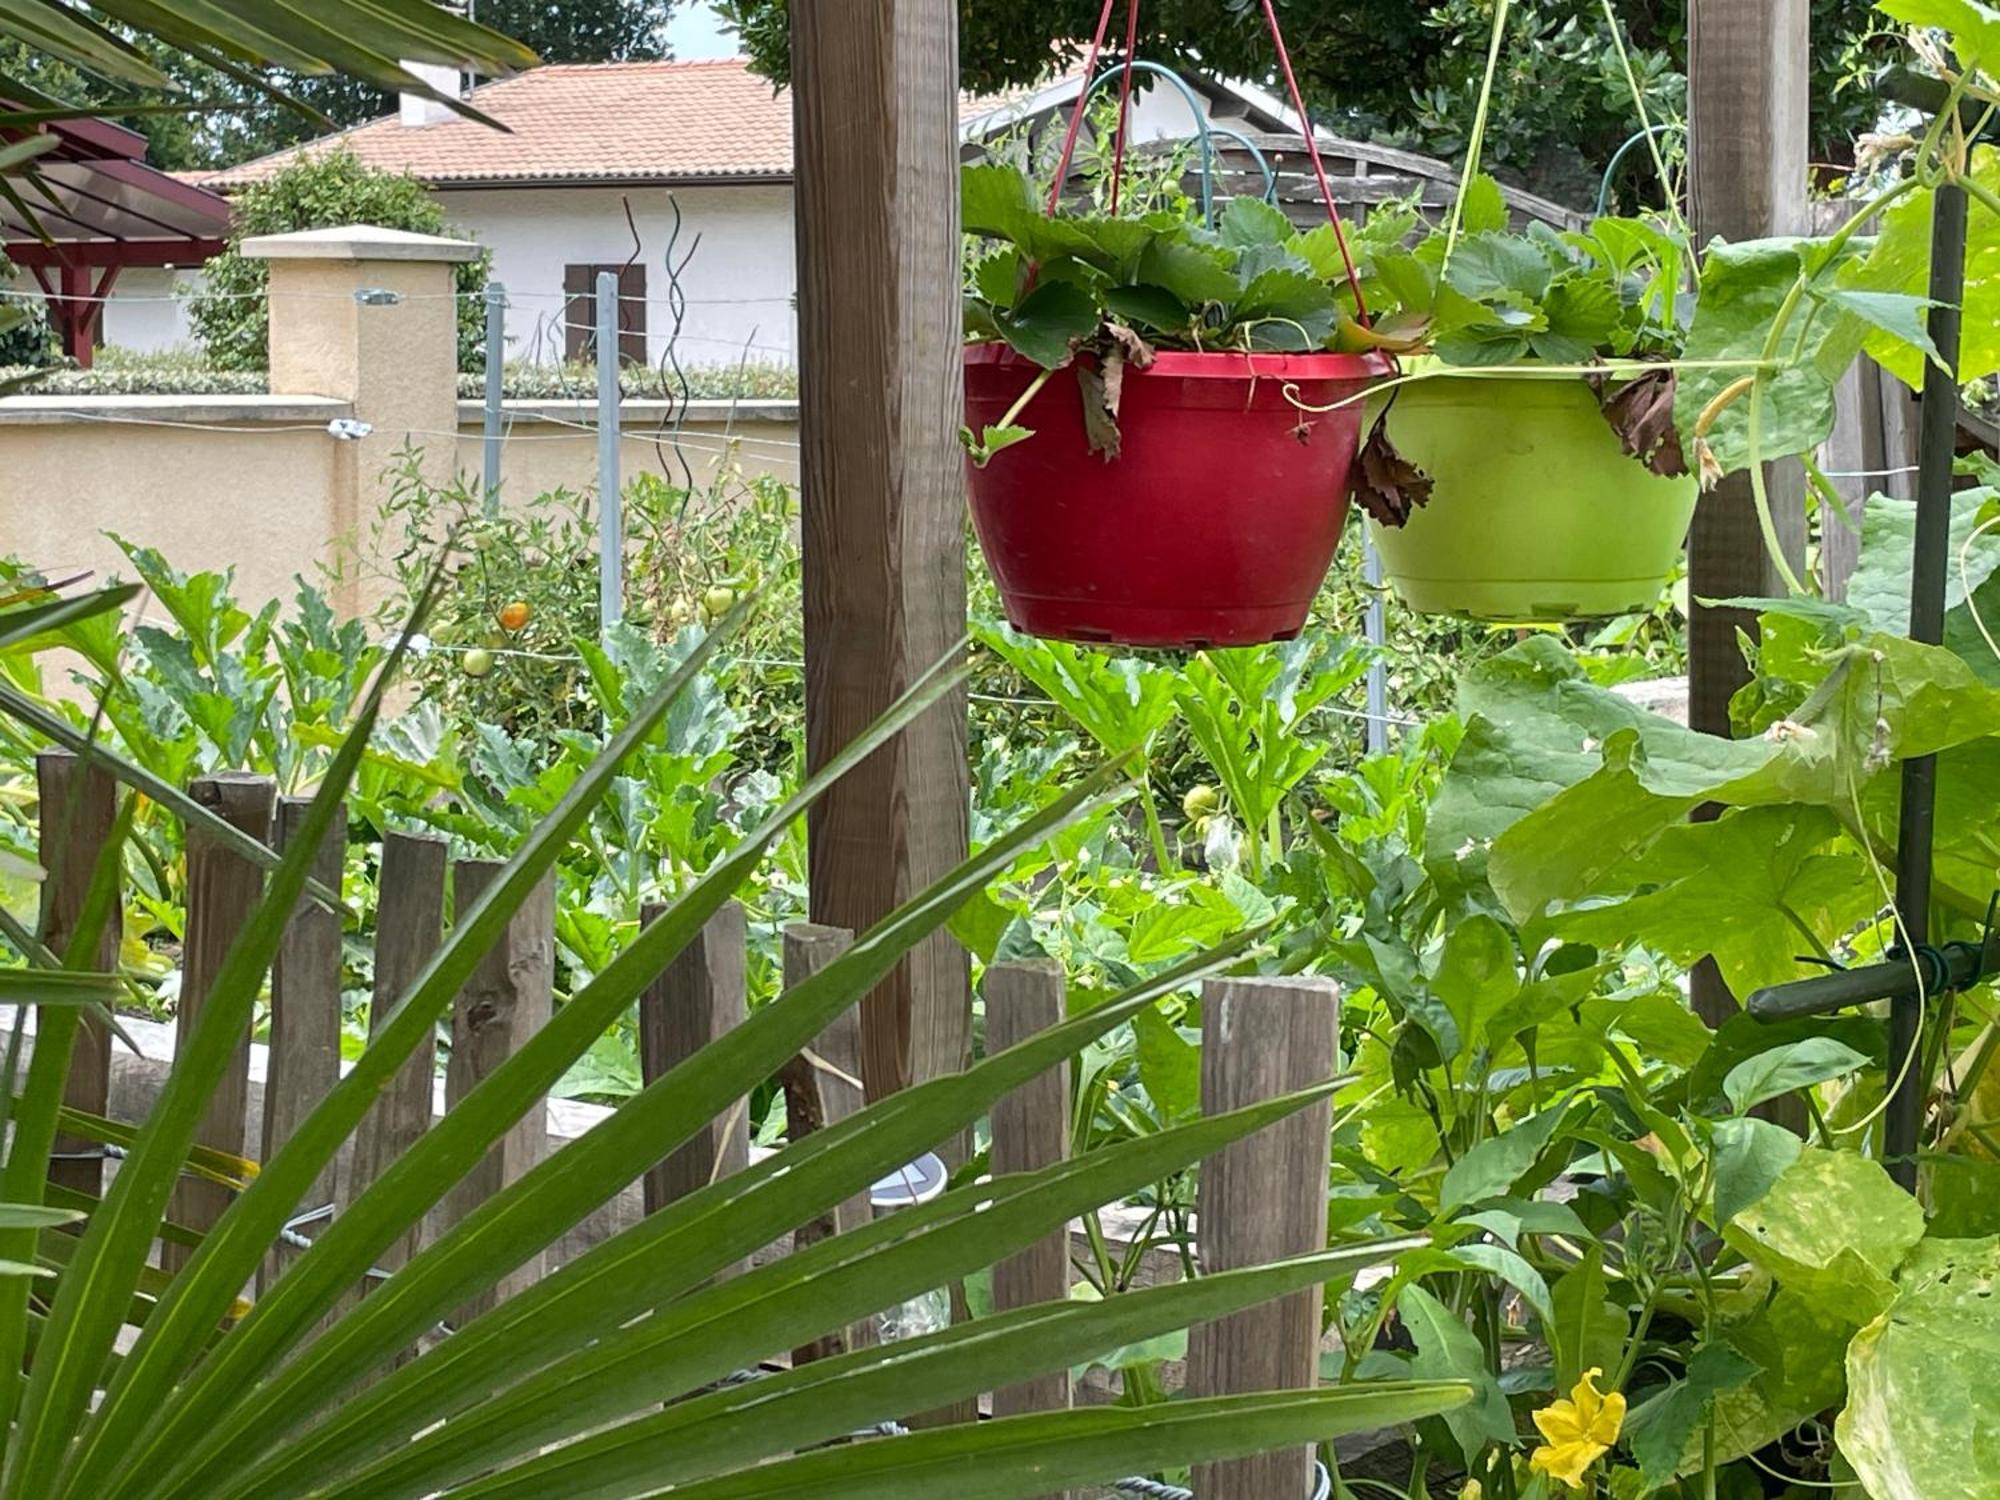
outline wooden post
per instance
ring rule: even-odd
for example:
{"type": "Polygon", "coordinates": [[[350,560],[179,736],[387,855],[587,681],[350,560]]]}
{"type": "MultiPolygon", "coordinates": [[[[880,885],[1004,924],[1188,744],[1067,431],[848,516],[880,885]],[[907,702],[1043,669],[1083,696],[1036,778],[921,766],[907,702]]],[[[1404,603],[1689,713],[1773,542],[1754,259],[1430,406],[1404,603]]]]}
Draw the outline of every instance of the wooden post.
{"type": "MultiPolygon", "coordinates": [[[[993,1106],[991,1159],[994,1175],[1040,1170],[1065,1160],[1069,1153],[1071,1114],[1069,1067],[1065,1062],[1001,1099],[993,1106]]],[[[988,1054],[1009,1049],[1060,1023],[1065,1013],[1064,972],[1059,964],[1046,960],[992,965],[983,976],[988,1054]]],[[[1070,1237],[1066,1226],[994,1265],[993,1295],[996,1312],[1067,1299],[1071,1282],[1070,1237]]],[[[1073,1394],[1066,1369],[992,1393],[992,1411],[998,1417],[1068,1409],[1073,1394]]]]}
{"type": "MultiPolygon", "coordinates": [[[[44,945],[61,959],[69,947],[101,853],[116,820],[116,781],[107,771],[63,750],[41,751],[36,760],[39,825],[39,861],[43,868],[41,932],[44,945]]],[[[84,1016],[76,1031],[64,1094],[66,1106],[100,1116],[108,1114],[110,1034],[98,1018],[84,1016]]],[[[102,1146],[76,1136],[57,1134],[48,1179],[57,1186],[96,1196],[102,1191],[102,1146]]],[[[90,966],[103,973],[118,967],[122,930],[120,911],[114,907],[98,941],[90,966]]]]}
{"type": "MultiPolygon", "coordinates": [[[[840,1122],[859,1110],[865,1102],[858,1075],[862,1049],[861,1020],[852,1007],[835,1019],[816,1041],[809,1054],[799,1054],[782,1067],[779,1080],[785,1095],[789,1141],[798,1142],[814,1132],[840,1122]]],[[[791,924],[783,933],[783,979],[788,990],[824,968],[853,944],[852,932],[808,924],[791,924]]],[[[829,1237],[865,1225],[872,1217],[866,1191],[794,1230],[794,1250],[802,1250],[829,1237]]],[[[794,1365],[829,1357],[875,1342],[872,1320],[827,1334],[793,1352],[794,1365]]]]}
{"type": "MultiPolygon", "coordinates": [[[[721,907],[692,942],[641,996],[639,1018],[640,1069],[643,1082],[649,1085],[747,1019],[746,963],[747,927],[743,906],[732,901],[721,907]]],[[[722,1176],[743,1170],[749,1161],[748,1097],[744,1098],[648,1170],[643,1181],[645,1211],[650,1214],[697,1191],[722,1176]]],[[[641,919],[649,927],[667,908],[648,904],[641,919]]]]}
{"type": "MultiPolygon", "coordinates": [[[[259,1156],[268,1162],[338,1081],[341,1055],[342,918],[307,896],[302,899],[289,922],[271,973],[272,1008],[259,1156]]],[[[340,890],[345,856],[347,813],[343,805],[326,832],[313,865],[312,876],[329,890],[340,890]]],[[[275,847],[282,853],[296,840],[312,803],[309,797],[285,797],[278,804],[275,847]]],[[[260,1296],[278,1276],[284,1263],[276,1250],[259,1270],[258,1289],[260,1296]]],[[[315,1187],[308,1206],[319,1207],[332,1201],[333,1173],[330,1167],[315,1187]]]]}
{"type": "MultiPolygon", "coordinates": [[[[1200,1167],[1197,1235],[1202,1268],[1210,1273],[1257,1266],[1325,1247],[1332,1105],[1325,1101],[1220,1151],[1200,1167]]],[[[1233,1110],[1327,1080],[1337,1065],[1338,988],[1324,977],[1210,981],[1204,985],[1201,1102],[1205,1115],[1233,1110]]],[[[1190,1337],[1188,1391],[1193,1398],[1311,1387],[1317,1383],[1323,1293],[1316,1288],[1194,1328],[1190,1337]]],[[[1296,1500],[1311,1493],[1312,1455],[1308,1448],[1196,1466],[1192,1488],[1205,1500],[1296,1500]]]]}
{"type": "MultiPolygon", "coordinates": [[[[555,892],[553,872],[532,890],[456,998],[453,1011],[451,1053],[446,1068],[446,1108],[453,1108],[551,1018],[553,1005],[555,892]]],[[[445,1205],[447,1223],[455,1223],[541,1161],[547,1154],[546,1104],[540,1098],[489,1150],[482,1162],[453,1187],[445,1205]]],[[[454,1321],[458,1327],[540,1278],[544,1256],[541,1251],[466,1304],[454,1321]]],[[[453,876],[454,905],[460,918],[506,867],[501,861],[457,860],[453,876]]]]}
{"type": "MultiPolygon", "coordinates": [[[[176,1019],[177,1048],[184,1052],[209,991],[227,955],[262,897],[265,877],[260,867],[214,841],[199,825],[189,825],[186,838],[186,925],[182,956],[182,979],[176,1019]]],[[[268,777],[243,773],[224,773],[195,780],[190,789],[194,799],[246,834],[261,841],[269,840],[276,792],[275,783],[268,777]]],[[[196,1132],[197,1144],[241,1156],[245,1147],[250,1031],[246,1022],[232,1057],[196,1132]]],[[[212,1226],[230,1204],[230,1192],[216,1183],[183,1176],[174,1189],[170,1218],[200,1232],[212,1226]]],[[[181,1245],[162,1243],[161,1266],[172,1273],[184,1265],[192,1252],[181,1245]]]]}
{"type": "MultiPolygon", "coordinates": [[[[448,846],[439,837],[392,831],[384,836],[379,876],[373,986],[369,1022],[370,1043],[381,1034],[391,1013],[442,943],[448,846]]],[[[369,1109],[355,1135],[349,1165],[336,1199],[342,1212],[429,1128],[433,1114],[436,1045],[434,1030],[414,1050],[369,1109]]],[[[419,1224],[381,1252],[376,1263],[385,1270],[399,1269],[417,1252],[423,1236],[419,1224]]]]}
{"type": "MultiPolygon", "coordinates": [[[[1808,231],[1809,0],[1697,0],[1689,6],[1689,98],[1692,214],[1697,243],[1719,236],[1737,241],[1808,231]]],[[[1690,599],[1781,595],[1783,584],[1763,544],[1747,473],[1732,476],[1703,497],[1690,536],[1690,599]]],[[[1748,680],[1736,633],[1756,629],[1753,614],[1695,604],[1690,613],[1690,725],[1697,730],[1728,736],[1730,698],[1748,680]]],[[[1805,529],[1803,473],[1796,461],[1767,467],[1769,498],[1781,543],[1795,568],[1803,572],[1805,529]]],[[[1694,972],[1694,1006],[1713,1025],[1739,1010],[1713,963],[1694,972]]]]}
{"type": "MultiPolygon", "coordinates": [[[[954,0],[820,0],[791,7],[802,389],[801,464],[808,764],[822,766],[965,633],[960,275],[957,20],[954,0]]],[[[859,932],[964,859],[969,799],[964,698],[954,694],[817,802],[808,817],[813,921],[859,932]]],[[[865,1003],[863,1076],[870,1098],[965,1066],[971,1037],[967,957],[942,930],[922,943],[865,1003]]]]}

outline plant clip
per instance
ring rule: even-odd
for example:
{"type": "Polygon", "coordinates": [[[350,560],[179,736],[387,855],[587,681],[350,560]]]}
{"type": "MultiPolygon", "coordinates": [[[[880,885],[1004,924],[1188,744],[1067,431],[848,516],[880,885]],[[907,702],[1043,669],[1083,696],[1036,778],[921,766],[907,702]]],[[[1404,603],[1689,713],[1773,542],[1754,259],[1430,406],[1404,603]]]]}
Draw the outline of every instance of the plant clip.
{"type": "Polygon", "coordinates": [[[356,302],[363,306],[392,306],[399,305],[405,300],[401,291],[385,288],[365,287],[356,289],[353,294],[356,302]]]}
{"type": "Polygon", "coordinates": [[[355,441],[372,435],[373,427],[371,423],[356,418],[334,418],[327,423],[327,430],[330,436],[340,441],[355,441]]]}

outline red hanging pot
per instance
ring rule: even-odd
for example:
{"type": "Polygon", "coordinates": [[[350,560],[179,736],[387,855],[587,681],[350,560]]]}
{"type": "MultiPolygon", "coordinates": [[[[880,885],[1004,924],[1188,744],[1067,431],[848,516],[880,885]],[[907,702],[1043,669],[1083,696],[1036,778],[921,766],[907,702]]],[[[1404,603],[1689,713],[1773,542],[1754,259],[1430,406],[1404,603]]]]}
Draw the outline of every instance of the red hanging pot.
{"type": "MultiPolygon", "coordinates": [[[[1059,371],[1015,419],[1035,434],[968,471],[974,526],[1013,626],[1029,634],[1081,642],[1188,648],[1258,644],[1297,636],[1331,564],[1349,509],[1349,477],[1364,420],[1362,402],[1324,413],[1303,412],[1286,397],[1289,384],[1303,406],[1324,407],[1354,395],[1389,369],[1378,355],[1161,352],[1146,371],[1126,367],[1120,411],[1121,456],[1107,460],[1089,448],[1076,381],[1059,371]]],[[[998,422],[1041,371],[1005,345],[980,344],[965,350],[966,410],[973,431],[998,422]]]]}

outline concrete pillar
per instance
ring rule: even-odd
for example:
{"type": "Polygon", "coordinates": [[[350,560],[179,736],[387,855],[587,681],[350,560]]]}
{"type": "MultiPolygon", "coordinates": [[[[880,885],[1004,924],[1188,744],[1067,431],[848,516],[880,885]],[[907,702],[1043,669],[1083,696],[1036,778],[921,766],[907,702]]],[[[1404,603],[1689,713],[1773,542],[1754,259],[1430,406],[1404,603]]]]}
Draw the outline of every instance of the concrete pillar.
{"type": "MultiPolygon", "coordinates": [[[[313,395],[347,401],[369,435],[338,446],[328,530],[336,545],[367,546],[399,450],[407,444],[423,449],[423,470],[431,483],[448,484],[455,472],[457,333],[454,267],[477,258],[482,248],[472,242],[370,226],[342,227],[248,238],[241,253],[270,262],[270,382],[273,396],[313,395]]],[[[334,603],[344,613],[359,613],[373,605],[355,568],[344,568],[334,603]]]]}

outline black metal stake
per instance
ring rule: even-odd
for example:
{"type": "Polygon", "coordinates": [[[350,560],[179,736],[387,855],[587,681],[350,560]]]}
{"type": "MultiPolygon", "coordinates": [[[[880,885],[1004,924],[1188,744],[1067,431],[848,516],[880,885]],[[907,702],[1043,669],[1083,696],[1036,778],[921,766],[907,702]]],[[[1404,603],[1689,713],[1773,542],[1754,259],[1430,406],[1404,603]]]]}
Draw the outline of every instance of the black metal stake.
{"type": "MultiPolygon", "coordinates": [[[[1929,296],[1929,332],[1944,365],[1927,363],[1922,401],[1909,638],[1925,644],[1942,644],[1950,550],[1950,536],[1960,399],[1956,372],[1959,362],[1968,200],[1961,186],[1945,182],[1935,192],[1929,296]]],[[[1929,943],[1937,765],[1935,755],[1903,761],[1897,857],[1896,906],[1914,962],[1916,948],[1929,943]]],[[[1885,1163],[1897,1183],[1914,1192],[1925,1086],[1919,1059],[1928,993],[1901,994],[1891,1002],[1888,1076],[1894,1091],[1885,1120],[1885,1163]]]]}

